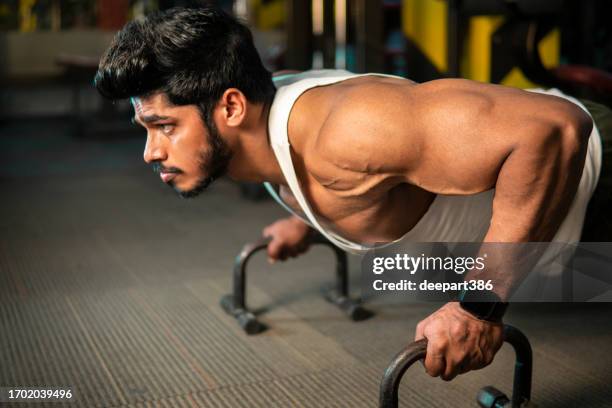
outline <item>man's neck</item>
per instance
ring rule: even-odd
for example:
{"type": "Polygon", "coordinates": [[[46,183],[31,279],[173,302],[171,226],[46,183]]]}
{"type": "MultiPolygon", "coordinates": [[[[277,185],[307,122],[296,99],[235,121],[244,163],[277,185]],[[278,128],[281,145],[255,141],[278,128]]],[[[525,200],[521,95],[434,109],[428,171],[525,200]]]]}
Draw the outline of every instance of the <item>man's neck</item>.
{"type": "Polygon", "coordinates": [[[241,129],[237,138],[238,142],[233,151],[233,157],[230,163],[228,174],[231,178],[238,181],[261,182],[267,181],[276,184],[284,184],[284,177],[281,170],[271,145],[268,130],[268,118],[270,110],[270,104],[266,105],[250,105],[250,113],[241,129]]]}

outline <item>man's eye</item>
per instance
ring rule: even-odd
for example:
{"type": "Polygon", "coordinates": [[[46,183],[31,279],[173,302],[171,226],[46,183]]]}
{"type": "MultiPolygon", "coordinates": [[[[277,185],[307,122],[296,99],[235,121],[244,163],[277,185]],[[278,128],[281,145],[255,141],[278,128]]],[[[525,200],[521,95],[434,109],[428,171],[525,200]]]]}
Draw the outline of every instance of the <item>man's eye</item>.
{"type": "Polygon", "coordinates": [[[174,129],[174,125],[170,124],[160,124],[159,127],[165,135],[166,134],[171,134],[174,129]]]}

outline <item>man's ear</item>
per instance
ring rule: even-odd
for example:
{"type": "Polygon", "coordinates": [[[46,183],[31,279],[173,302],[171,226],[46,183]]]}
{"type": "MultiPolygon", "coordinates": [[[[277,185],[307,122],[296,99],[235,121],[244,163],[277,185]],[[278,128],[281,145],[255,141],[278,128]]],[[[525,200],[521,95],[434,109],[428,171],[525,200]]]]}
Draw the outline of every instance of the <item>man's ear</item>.
{"type": "Polygon", "coordinates": [[[220,100],[219,106],[221,107],[222,119],[225,125],[229,127],[239,127],[244,121],[246,116],[247,104],[247,100],[244,94],[239,90],[235,88],[228,88],[223,94],[220,100]]]}

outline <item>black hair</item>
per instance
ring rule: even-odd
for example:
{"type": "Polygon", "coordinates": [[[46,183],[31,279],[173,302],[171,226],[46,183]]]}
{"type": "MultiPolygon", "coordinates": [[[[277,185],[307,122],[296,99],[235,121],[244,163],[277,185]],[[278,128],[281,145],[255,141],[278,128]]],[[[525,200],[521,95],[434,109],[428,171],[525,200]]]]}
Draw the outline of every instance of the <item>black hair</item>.
{"type": "Polygon", "coordinates": [[[254,103],[271,104],[275,91],[270,72],[265,69],[254,45],[250,30],[235,18],[215,7],[204,6],[197,8],[174,8],[149,15],[144,20],[128,22],[115,36],[110,46],[101,59],[94,83],[99,92],[105,97],[112,100],[146,96],[156,92],[163,92],[174,105],[198,105],[206,125],[212,124],[212,110],[226,89],[234,87],[243,92],[248,100],[254,103]]]}

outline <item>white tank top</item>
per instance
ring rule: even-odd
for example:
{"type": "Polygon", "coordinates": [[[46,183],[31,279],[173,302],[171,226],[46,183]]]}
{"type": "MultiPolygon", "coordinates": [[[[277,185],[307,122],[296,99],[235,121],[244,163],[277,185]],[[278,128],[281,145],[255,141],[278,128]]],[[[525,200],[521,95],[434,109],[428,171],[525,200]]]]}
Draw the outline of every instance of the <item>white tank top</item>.
{"type": "MultiPolygon", "coordinates": [[[[353,242],[322,226],[303,195],[292,161],[288,136],[288,119],[293,106],[298,97],[311,88],[333,84],[347,79],[365,75],[392,76],[380,74],[355,74],[342,70],[319,70],[284,76],[274,78],[277,90],[269,115],[269,128],[270,142],[289,188],[302,209],[304,216],[297,214],[283,202],[270,184],[266,183],[266,187],[278,202],[290,211],[299,216],[337,246],[346,251],[357,254],[363,254],[374,247],[353,242]]],[[[437,195],[427,211],[413,228],[401,238],[384,246],[406,240],[410,242],[478,242],[482,241],[489,227],[492,211],[494,189],[477,194],[457,196],[437,195]]],[[[584,168],[576,195],[567,215],[554,237],[553,242],[573,243],[579,241],[588,202],[596,187],[601,167],[602,146],[598,130],[594,127],[590,136],[584,168]]],[[[546,90],[534,89],[530,91],[559,96],[569,100],[588,112],[580,102],[556,89],[546,90]]]]}

